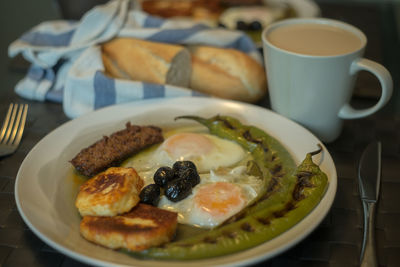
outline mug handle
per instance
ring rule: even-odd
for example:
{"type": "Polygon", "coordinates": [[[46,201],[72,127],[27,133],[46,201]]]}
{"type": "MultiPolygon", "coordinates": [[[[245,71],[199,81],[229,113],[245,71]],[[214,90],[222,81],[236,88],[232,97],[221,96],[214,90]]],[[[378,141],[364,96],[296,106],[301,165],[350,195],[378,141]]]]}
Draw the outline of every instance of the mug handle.
{"type": "Polygon", "coordinates": [[[392,94],[393,88],[393,83],[392,78],[388,70],[380,64],[370,60],[363,58],[353,61],[350,70],[350,74],[353,75],[362,70],[368,71],[375,75],[378,79],[381,85],[381,96],[378,102],[373,106],[369,108],[358,110],[351,107],[349,103],[346,103],[339,111],[338,116],[343,119],[355,119],[365,117],[370,115],[374,113],[383,107],[389,100],[392,94]]]}

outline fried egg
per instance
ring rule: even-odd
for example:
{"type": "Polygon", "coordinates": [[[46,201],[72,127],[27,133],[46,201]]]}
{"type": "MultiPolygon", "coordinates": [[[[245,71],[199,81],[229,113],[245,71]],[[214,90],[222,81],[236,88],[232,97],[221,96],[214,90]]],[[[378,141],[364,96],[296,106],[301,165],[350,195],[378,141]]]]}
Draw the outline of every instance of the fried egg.
{"type": "Polygon", "coordinates": [[[201,174],[201,183],[193,188],[192,194],[186,198],[178,202],[169,201],[164,195],[160,200],[158,206],[163,209],[176,212],[178,213],[178,222],[181,223],[203,228],[213,228],[219,225],[243,209],[259,194],[262,187],[262,180],[258,177],[253,176],[246,174],[246,170],[245,166],[239,166],[229,170],[223,169],[222,171],[216,172],[213,171],[208,174],[201,174]]]}
{"type": "Polygon", "coordinates": [[[201,133],[195,133],[186,132],[175,134],[166,139],[156,152],[155,156],[155,160],[161,164],[167,166],[172,166],[173,163],[177,161],[188,160],[196,164],[197,170],[201,173],[206,172],[221,167],[231,166],[243,159],[245,155],[243,148],[237,144],[231,141],[223,139],[213,135],[201,133]]]}
{"type": "Polygon", "coordinates": [[[262,187],[262,178],[248,175],[246,165],[251,158],[251,154],[236,143],[205,132],[197,129],[184,128],[165,133],[166,138],[163,143],[140,153],[136,156],[124,163],[125,167],[134,167],[146,184],[154,183],[153,176],[157,169],[162,166],[172,167],[177,160],[190,160],[195,164],[200,176],[200,183],[193,188],[189,196],[178,202],[172,202],[162,195],[157,207],[178,213],[178,222],[202,228],[212,228],[219,225],[244,208],[259,194],[262,187]]]}
{"type": "Polygon", "coordinates": [[[221,167],[225,167],[234,166],[241,161],[247,156],[247,152],[239,145],[232,141],[220,138],[216,136],[202,132],[203,128],[191,127],[175,129],[165,133],[166,139],[160,145],[154,146],[142,152],[125,162],[122,166],[129,167],[134,167],[138,172],[142,179],[144,179],[146,185],[153,182],[153,176],[156,170],[162,166],[167,166],[171,167],[176,161],[183,160],[190,160],[195,164],[199,173],[206,173],[221,167]]]}

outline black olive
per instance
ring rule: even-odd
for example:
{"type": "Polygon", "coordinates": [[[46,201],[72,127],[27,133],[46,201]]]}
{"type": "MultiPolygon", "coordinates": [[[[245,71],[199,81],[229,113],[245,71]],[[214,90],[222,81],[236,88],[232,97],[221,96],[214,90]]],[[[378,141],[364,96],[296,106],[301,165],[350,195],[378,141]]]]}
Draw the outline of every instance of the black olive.
{"type": "Polygon", "coordinates": [[[139,195],[140,199],[140,202],[151,205],[156,206],[159,200],[160,195],[160,191],[161,191],[159,186],[155,184],[150,184],[148,185],[142,189],[139,195]]]}
{"type": "Polygon", "coordinates": [[[190,161],[177,161],[173,164],[172,168],[175,174],[175,176],[180,177],[180,173],[185,170],[188,169],[194,169],[197,173],[197,169],[194,163],[190,161]]]}
{"type": "Polygon", "coordinates": [[[161,187],[165,187],[167,184],[169,182],[176,178],[174,176],[174,170],[173,172],[172,168],[164,166],[165,167],[160,167],[155,173],[153,178],[155,183],[161,187]]]}
{"type": "Polygon", "coordinates": [[[170,201],[177,202],[185,198],[189,195],[191,194],[192,188],[191,184],[187,181],[184,179],[177,179],[168,183],[168,184],[164,192],[165,195],[170,201]]]}
{"type": "Polygon", "coordinates": [[[218,27],[225,28],[226,28],[226,25],[221,22],[218,22],[218,27]]]}
{"type": "Polygon", "coordinates": [[[236,29],[239,30],[240,30],[244,31],[248,29],[248,24],[245,22],[241,20],[237,21],[236,22],[236,29]]]}
{"type": "Polygon", "coordinates": [[[262,24],[258,21],[253,21],[249,24],[248,29],[254,31],[262,30],[262,24]]]}
{"type": "Polygon", "coordinates": [[[198,173],[195,169],[189,168],[180,172],[179,177],[179,179],[183,179],[190,183],[192,187],[193,187],[200,183],[200,177],[198,173]]]}

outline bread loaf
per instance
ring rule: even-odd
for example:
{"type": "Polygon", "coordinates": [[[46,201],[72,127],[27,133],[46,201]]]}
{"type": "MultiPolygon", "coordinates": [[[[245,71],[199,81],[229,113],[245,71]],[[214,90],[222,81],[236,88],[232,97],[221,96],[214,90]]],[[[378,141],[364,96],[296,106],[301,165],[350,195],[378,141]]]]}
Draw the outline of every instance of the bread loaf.
{"type": "Polygon", "coordinates": [[[203,46],[189,47],[192,58],[192,73],[190,81],[190,88],[208,94],[223,98],[249,102],[255,102],[264,96],[267,90],[265,72],[262,66],[246,54],[240,51],[233,49],[220,48],[203,46]]]}
{"type": "Polygon", "coordinates": [[[267,89],[265,72],[262,66],[252,58],[243,52],[233,49],[221,48],[206,46],[194,46],[186,47],[127,38],[117,38],[102,45],[102,57],[106,73],[115,78],[129,79],[162,84],[170,84],[189,88],[203,93],[222,98],[248,102],[254,102],[262,98],[265,94],[267,89]]]}
{"type": "Polygon", "coordinates": [[[102,58],[106,73],[115,78],[128,79],[153,83],[177,85],[177,86],[188,87],[189,85],[191,70],[191,59],[188,50],[181,46],[161,43],[152,42],[129,38],[116,38],[102,45],[102,58]]]}

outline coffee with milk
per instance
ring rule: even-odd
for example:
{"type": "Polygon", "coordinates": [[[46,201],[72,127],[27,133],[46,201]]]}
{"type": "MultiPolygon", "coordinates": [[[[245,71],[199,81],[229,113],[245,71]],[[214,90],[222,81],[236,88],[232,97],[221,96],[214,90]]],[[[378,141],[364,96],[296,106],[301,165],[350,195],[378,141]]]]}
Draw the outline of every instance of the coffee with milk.
{"type": "Polygon", "coordinates": [[[310,130],[324,142],[331,142],[338,138],[342,129],[343,119],[355,119],[371,115],[383,107],[391,97],[393,85],[390,73],[379,63],[363,58],[363,54],[367,41],[365,34],[355,27],[341,21],[319,18],[298,18],[279,21],[264,29],[262,34],[264,57],[267,76],[271,108],[275,111],[301,124],[310,130]],[[350,102],[358,71],[369,71],[377,77],[381,85],[381,97],[374,106],[363,109],[354,109],[350,102]]]}
{"type": "Polygon", "coordinates": [[[296,24],[284,26],[276,29],[270,32],[267,38],[272,45],[291,52],[315,56],[330,56],[346,54],[362,48],[362,42],[358,36],[347,30],[334,26],[323,24],[308,23],[306,24],[296,24]]]}

